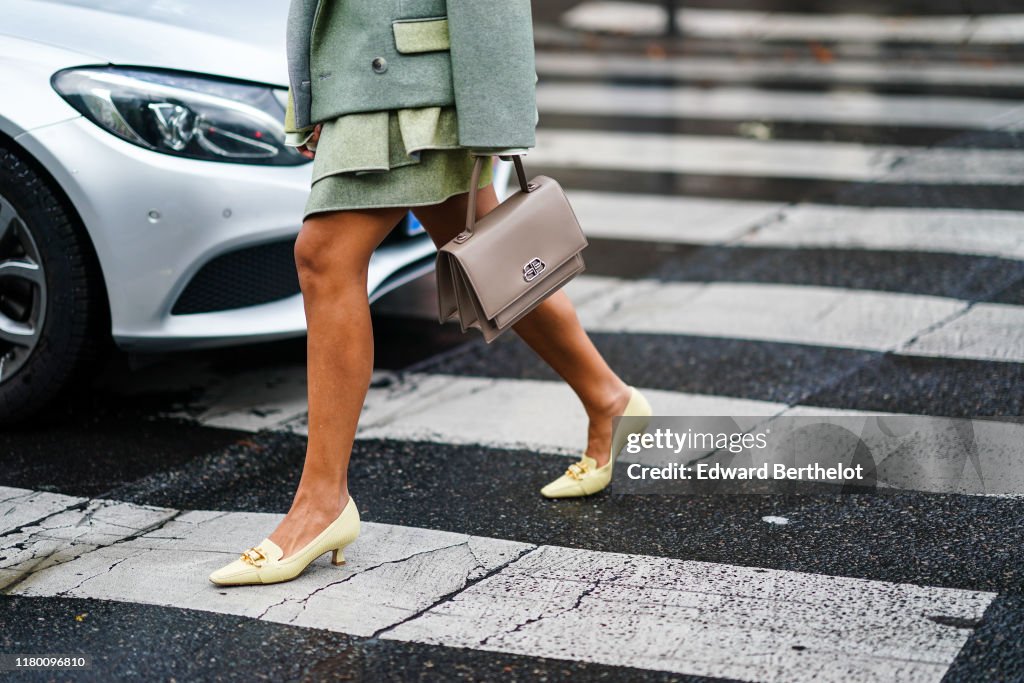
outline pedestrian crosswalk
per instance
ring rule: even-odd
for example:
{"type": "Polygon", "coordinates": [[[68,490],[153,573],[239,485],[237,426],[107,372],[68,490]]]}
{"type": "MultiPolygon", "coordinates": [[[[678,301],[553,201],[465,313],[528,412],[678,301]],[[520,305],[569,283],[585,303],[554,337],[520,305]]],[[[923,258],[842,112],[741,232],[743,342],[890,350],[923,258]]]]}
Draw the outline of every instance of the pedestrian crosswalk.
{"type": "MultiPolygon", "coordinates": [[[[1006,453],[951,495],[941,472],[919,474],[919,489],[894,496],[714,499],[606,495],[562,505],[540,500],[535,490],[578,456],[586,435],[587,417],[569,388],[510,334],[487,346],[477,339],[408,368],[375,370],[360,420],[353,461],[353,494],[364,511],[363,532],[340,569],[320,559],[294,583],[228,590],[208,584],[206,575],[274,527],[281,515],[280,489],[294,486],[306,433],[306,369],[300,362],[231,371],[199,364],[149,377],[137,393],[188,396],[155,419],[239,434],[235,447],[94,499],[22,487],[0,487],[0,580],[7,595],[111,600],[223,614],[369,639],[606,665],[614,678],[639,681],[646,671],[751,681],[940,681],[1024,567],[1013,531],[1024,490],[1024,450],[1006,453]],[[239,469],[238,482],[203,473],[222,466],[239,469]]],[[[928,415],[975,418],[978,445],[1024,441],[1024,160],[1017,137],[1024,128],[1024,66],[948,58],[953,45],[997,47],[1024,39],[1024,15],[898,17],[778,13],[688,8],[679,11],[684,37],[757,42],[769,57],[651,52],[548,49],[539,30],[538,145],[526,157],[528,172],[548,174],[563,183],[588,238],[587,271],[567,287],[583,325],[613,369],[647,395],[658,415],[731,416],[928,415]],[[866,49],[852,61],[792,52],[793,41],[920,44],[941,58],[900,59],[866,49]]],[[[565,14],[563,28],[645,36],[661,33],[667,17],[657,3],[583,2],[565,14]]],[[[413,321],[436,319],[429,278],[375,305],[378,315],[413,321]]]]}

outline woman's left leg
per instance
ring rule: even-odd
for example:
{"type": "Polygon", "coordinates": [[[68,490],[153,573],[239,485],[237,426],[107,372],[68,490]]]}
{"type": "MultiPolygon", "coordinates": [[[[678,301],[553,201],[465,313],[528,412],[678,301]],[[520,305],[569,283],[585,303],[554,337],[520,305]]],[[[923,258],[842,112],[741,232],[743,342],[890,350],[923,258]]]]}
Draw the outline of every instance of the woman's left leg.
{"type": "MultiPolygon", "coordinates": [[[[622,415],[630,399],[630,389],[611,369],[595,347],[579,321],[572,303],[563,289],[545,300],[512,327],[518,335],[567,382],[581,400],[589,420],[586,454],[602,466],[608,462],[611,441],[612,417],[622,415]]],[[[437,247],[448,242],[464,228],[469,193],[462,193],[436,205],[412,208],[437,247]]],[[[477,196],[477,219],[483,216],[499,204],[493,185],[480,189],[477,196]]]]}

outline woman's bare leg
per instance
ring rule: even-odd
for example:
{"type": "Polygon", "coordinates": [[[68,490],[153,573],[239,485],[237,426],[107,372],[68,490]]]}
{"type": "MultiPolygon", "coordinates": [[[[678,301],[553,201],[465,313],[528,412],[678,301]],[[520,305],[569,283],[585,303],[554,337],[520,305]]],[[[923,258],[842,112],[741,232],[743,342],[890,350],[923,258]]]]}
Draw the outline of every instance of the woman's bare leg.
{"type": "MultiPolygon", "coordinates": [[[[512,327],[519,336],[570,385],[580,399],[589,418],[587,453],[601,467],[608,462],[611,439],[612,417],[623,414],[630,397],[629,387],[614,373],[597,350],[581,325],[568,295],[562,289],[548,298],[512,327]]],[[[437,246],[443,245],[464,228],[468,199],[468,192],[450,198],[440,205],[412,208],[437,246]]],[[[477,218],[482,217],[499,203],[492,184],[477,193],[477,218]]]]}
{"type": "Polygon", "coordinates": [[[348,501],[347,470],[356,428],[373,369],[373,338],[367,292],[368,264],[373,251],[407,211],[393,208],[315,214],[305,221],[295,243],[295,255],[307,323],[307,362],[309,437],[303,470],[290,510],[269,538],[282,548],[284,558],[307,544],[341,513],[348,501]]]}

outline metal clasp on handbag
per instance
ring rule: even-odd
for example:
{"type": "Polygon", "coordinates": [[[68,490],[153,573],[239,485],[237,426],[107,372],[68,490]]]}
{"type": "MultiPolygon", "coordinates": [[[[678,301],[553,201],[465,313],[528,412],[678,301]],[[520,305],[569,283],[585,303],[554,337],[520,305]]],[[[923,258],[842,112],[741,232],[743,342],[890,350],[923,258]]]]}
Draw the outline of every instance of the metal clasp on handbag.
{"type": "Polygon", "coordinates": [[[546,263],[538,257],[533,257],[528,263],[523,266],[523,277],[524,281],[529,282],[533,280],[546,269],[546,263]]]}

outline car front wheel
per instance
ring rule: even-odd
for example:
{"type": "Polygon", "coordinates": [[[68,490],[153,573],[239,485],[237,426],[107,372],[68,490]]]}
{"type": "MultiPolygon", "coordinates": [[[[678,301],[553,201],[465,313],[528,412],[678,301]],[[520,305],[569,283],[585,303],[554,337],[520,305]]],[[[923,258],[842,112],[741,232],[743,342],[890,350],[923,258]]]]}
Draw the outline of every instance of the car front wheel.
{"type": "Polygon", "coordinates": [[[22,155],[0,142],[0,424],[11,424],[36,415],[77,380],[83,379],[98,351],[104,347],[107,334],[103,328],[105,298],[90,246],[76,225],[74,214],[48,178],[26,161],[22,155]]]}

